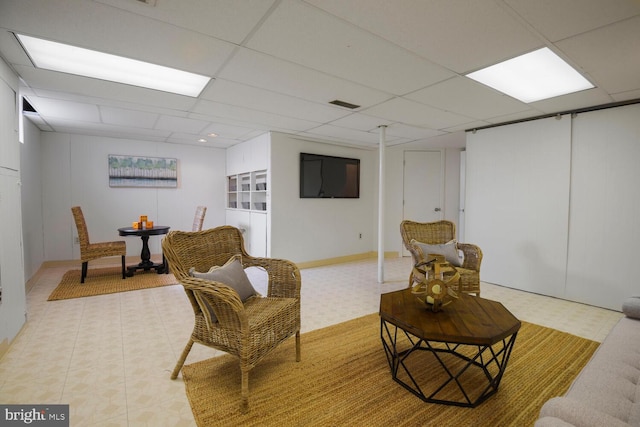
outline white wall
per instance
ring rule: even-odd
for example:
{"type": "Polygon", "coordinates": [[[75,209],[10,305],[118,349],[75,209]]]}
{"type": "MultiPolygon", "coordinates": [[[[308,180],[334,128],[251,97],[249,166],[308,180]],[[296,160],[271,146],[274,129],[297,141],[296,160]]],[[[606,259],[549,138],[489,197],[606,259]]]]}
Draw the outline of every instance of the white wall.
{"type": "MultiPolygon", "coordinates": [[[[378,150],[351,148],[297,138],[291,135],[272,133],[270,174],[271,178],[271,256],[284,257],[297,262],[305,262],[377,251],[378,207],[378,169],[379,155],[378,150]],[[300,151],[361,159],[360,199],[299,199],[299,156],[300,151]]],[[[390,147],[385,152],[386,161],[385,172],[385,222],[384,226],[385,252],[401,252],[402,244],[399,227],[403,217],[403,154],[407,147],[390,147]]],[[[459,148],[442,150],[445,157],[445,197],[444,218],[457,222],[459,199],[459,148]]]]}
{"type": "Polygon", "coordinates": [[[43,211],[43,195],[42,188],[43,184],[41,147],[40,136],[41,132],[31,121],[24,118],[24,129],[25,141],[21,146],[20,158],[21,162],[21,195],[24,254],[24,274],[27,279],[31,278],[38,270],[44,260],[43,211]]]}
{"type": "MultiPolygon", "coordinates": [[[[141,250],[141,239],[118,236],[117,228],[129,225],[141,215],[146,215],[158,225],[168,225],[173,229],[190,230],[197,205],[204,205],[208,207],[204,228],[225,224],[224,204],[225,198],[225,150],[183,145],[46,132],[42,134],[42,156],[44,236],[44,256],[46,260],[60,260],[79,259],[79,245],[73,243],[77,234],[70,210],[71,206],[78,205],[82,207],[92,241],[126,240],[128,255],[139,255],[141,250]],[[166,188],[110,188],[108,182],[107,158],[109,154],[178,158],[179,187],[174,189],[166,188]]],[[[160,253],[160,239],[151,238],[149,242],[152,255],[160,253]]]]}
{"type": "Polygon", "coordinates": [[[377,166],[377,152],[315,142],[296,138],[291,135],[272,132],[271,137],[271,163],[269,171],[271,178],[271,256],[290,259],[295,262],[306,262],[368,252],[374,250],[376,245],[374,219],[377,208],[376,203],[377,186],[376,182],[377,166]],[[299,194],[299,152],[305,152],[360,159],[360,199],[300,199],[299,194]]]}
{"type": "Polygon", "coordinates": [[[18,140],[17,102],[18,78],[0,58],[0,246],[0,288],[2,288],[2,299],[0,303],[0,357],[4,352],[9,344],[15,338],[25,322],[26,304],[22,242],[22,225],[20,195],[20,144],[18,140]]]}

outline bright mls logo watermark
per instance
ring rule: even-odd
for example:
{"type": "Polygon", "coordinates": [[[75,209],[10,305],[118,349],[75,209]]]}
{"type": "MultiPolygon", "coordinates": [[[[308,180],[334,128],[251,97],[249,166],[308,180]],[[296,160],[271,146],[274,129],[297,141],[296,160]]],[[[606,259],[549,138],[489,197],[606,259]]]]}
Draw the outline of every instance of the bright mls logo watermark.
{"type": "Polygon", "coordinates": [[[6,405],[0,404],[0,426],[5,426],[9,427],[31,425],[41,427],[69,427],[69,405],[6,405]]]}

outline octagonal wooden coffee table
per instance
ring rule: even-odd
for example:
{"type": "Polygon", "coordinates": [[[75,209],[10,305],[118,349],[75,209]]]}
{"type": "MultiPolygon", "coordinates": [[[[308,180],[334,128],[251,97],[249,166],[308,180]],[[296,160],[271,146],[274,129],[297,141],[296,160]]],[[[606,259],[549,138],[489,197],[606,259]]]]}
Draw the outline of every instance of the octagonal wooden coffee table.
{"type": "Polygon", "coordinates": [[[461,293],[459,299],[435,313],[425,308],[411,293],[411,288],[399,291],[382,294],[380,302],[381,339],[394,380],[426,402],[472,407],[477,406],[496,392],[504,373],[521,324],[501,303],[461,293]]]}

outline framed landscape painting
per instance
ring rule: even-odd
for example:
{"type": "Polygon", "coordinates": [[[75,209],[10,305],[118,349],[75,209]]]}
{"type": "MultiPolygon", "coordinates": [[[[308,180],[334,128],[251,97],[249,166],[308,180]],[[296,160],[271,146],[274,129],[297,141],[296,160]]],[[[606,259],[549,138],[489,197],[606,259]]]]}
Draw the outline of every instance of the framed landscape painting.
{"type": "Polygon", "coordinates": [[[142,157],[121,155],[108,155],[109,179],[109,187],[154,187],[177,188],[178,184],[177,158],[142,157]]]}

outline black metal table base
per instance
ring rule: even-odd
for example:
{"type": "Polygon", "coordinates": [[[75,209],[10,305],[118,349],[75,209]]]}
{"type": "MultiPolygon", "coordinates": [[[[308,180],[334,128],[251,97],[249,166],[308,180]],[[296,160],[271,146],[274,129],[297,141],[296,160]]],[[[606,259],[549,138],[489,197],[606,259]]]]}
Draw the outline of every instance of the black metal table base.
{"type": "Polygon", "coordinates": [[[393,379],[405,388],[426,402],[467,407],[475,407],[497,392],[517,336],[517,332],[491,345],[476,345],[430,341],[419,338],[396,326],[381,319],[381,339],[391,371],[393,379]],[[431,354],[438,363],[424,363],[419,354],[431,354]],[[434,371],[430,372],[418,372],[423,366],[430,366],[434,371]],[[445,380],[441,383],[435,383],[441,377],[445,380]],[[434,370],[440,367],[439,373],[434,370]]]}
{"type": "Polygon", "coordinates": [[[154,269],[159,275],[165,272],[165,263],[154,263],[149,261],[147,262],[142,262],[136,265],[128,266],[126,267],[127,269],[126,275],[131,278],[137,270],[141,270],[148,271],[154,269]]]}
{"type": "Polygon", "coordinates": [[[150,250],[148,244],[149,236],[141,236],[143,244],[141,255],[141,261],[138,265],[127,266],[127,271],[126,275],[131,278],[137,270],[141,270],[148,271],[154,269],[159,274],[169,271],[166,268],[166,261],[163,254],[163,263],[154,263],[150,258],[150,250]]]}

